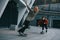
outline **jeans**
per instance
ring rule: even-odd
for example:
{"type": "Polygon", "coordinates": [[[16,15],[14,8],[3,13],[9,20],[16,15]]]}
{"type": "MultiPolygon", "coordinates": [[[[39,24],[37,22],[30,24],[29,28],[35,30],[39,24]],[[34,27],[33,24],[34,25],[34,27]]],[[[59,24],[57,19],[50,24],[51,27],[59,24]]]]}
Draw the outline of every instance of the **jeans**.
{"type": "Polygon", "coordinates": [[[17,31],[20,32],[24,33],[24,32],[29,26],[30,21],[25,20],[24,25],[26,25],[17,31]]]}

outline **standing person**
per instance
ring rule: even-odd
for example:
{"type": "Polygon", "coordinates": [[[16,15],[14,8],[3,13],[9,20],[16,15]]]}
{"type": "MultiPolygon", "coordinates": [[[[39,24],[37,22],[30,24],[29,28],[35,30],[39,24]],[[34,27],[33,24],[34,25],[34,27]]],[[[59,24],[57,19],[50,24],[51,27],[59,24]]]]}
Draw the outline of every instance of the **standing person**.
{"type": "Polygon", "coordinates": [[[42,32],[40,33],[45,33],[43,32],[45,27],[47,33],[48,26],[47,28],[48,23],[48,20],[45,16],[43,17],[42,18],[42,32]]]}
{"type": "Polygon", "coordinates": [[[30,11],[24,23],[25,26],[18,30],[18,31],[20,35],[24,35],[24,31],[28,28],[30,21],[34,20],[35,16],[37,15],[39,10],[38,6],[35,6],[33,10],[31,9],[30,8],[27,4],[28,11],[29,10],[30,11]]]}

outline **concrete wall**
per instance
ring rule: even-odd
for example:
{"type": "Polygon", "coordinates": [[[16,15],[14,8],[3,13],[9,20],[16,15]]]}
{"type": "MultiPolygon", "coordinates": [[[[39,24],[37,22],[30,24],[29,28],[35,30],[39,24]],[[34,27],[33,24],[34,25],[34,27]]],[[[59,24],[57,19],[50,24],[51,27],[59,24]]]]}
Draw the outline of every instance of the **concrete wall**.
{"type": "Polygon", "coordinates": [[[54,26],[53,25],[53,20],[60,20],[60,16],[51,16],[49,17],[50,21],[50,27],[54,26]]]}
{"type": "MultiPolygon", "coordinates": [[[[11,25],[11,24],[15,24],[16,26],[17,22],[18,11],[17,8],[17,3],[14,1],[9,1],[3,13],[3,14],[0,19],[0,27],[3,26],[7,26],[7,27],[11,25]]],[[[2,1],[2,3],[3,3],[3,2],[2,1]]]]}

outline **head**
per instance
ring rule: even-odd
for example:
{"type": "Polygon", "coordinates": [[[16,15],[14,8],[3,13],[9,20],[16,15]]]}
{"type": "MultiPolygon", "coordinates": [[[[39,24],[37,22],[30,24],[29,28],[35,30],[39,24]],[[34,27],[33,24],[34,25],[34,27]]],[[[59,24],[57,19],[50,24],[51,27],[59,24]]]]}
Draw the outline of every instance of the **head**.
{"type": "Polygon", "coordinates": [[[46,18],[47,17],[43,16],[42,19],[45,20],[46,18]]]}
{"type": "Polygon", "coordinates": [[[38,6],[34,6],[34,12],[38,12],[39,10],[38,6]]]}

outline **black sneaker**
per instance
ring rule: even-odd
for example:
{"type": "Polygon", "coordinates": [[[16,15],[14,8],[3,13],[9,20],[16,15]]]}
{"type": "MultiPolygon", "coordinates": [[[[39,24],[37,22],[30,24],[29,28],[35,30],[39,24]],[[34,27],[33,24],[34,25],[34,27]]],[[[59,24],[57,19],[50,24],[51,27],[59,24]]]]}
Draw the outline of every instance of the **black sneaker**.
{"type": "Polygon", "coordinates": [[[43,30],[42,32],[39,33],[44,34],[43,30]]]}
{"type": "Polygon", "coordinates": [[[21,33],[20,36],[26,37],[27,35],[28,34],[21,33]]]}
{"type": "Polygon", "coordinates": [[[22,32],[18,32],[20,36],[22,33],[22,32]]]}

